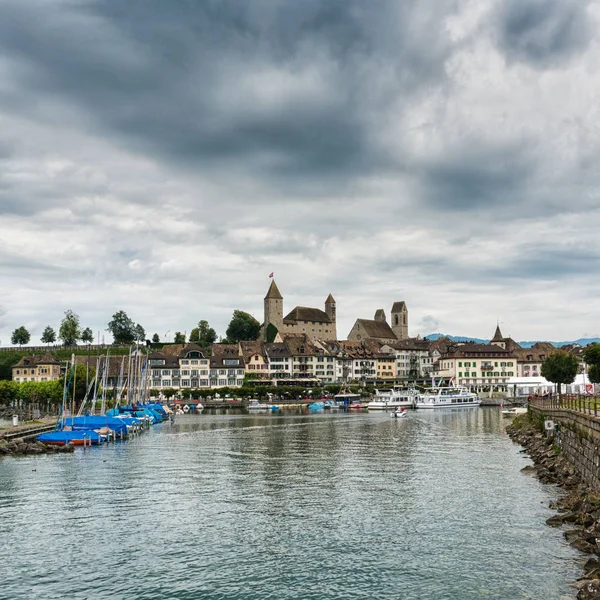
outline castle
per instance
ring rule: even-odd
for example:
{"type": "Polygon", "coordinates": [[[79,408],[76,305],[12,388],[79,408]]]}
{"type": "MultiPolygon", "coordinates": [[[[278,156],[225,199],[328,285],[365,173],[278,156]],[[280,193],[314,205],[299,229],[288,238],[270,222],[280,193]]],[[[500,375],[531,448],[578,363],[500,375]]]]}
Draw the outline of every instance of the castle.
{"type": "Polygon", "coordinates": [[[278,332],[282,336],[288,334],[305,334],[311,339],[326,339],[333,340],[337,339],[336,319],[336,302],[330,293],[324,304],[325,311],[315,308],[297,306],[284,318],[283,313],[283,298],[274,280],[273,280],[264,299],[264,321],[261,333],[262,340],[273,341],[278,332]]]}
{"type": "MultiPolygon", "coordinates": [[[[278,333],[281,337],[290,334],[304,334],[312,340],[337,340],[336,311],[336,302],[330,293],[324,303],[324,310],[300,306],[295,307],[287,316],[283,317],[283,298],[274,280],[273,280],[264,299],[264,320],[261,332],[261,340],[273,342],[278,333]]],[[[357,319],[347,338],[350,341],[360,342],[368,340],[373,340],[383,343],[391,343],[408,338],[408,310],[405,301],[393,302],[391,313],[391,324],[388,324],[384,309],[377,309],[373,320],[357,319]]]]}

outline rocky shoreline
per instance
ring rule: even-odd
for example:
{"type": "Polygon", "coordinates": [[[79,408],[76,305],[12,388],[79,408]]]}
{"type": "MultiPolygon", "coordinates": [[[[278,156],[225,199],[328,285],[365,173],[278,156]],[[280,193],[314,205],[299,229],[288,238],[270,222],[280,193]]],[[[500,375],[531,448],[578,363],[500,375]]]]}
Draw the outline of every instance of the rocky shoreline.
{"type": "Polygon", "coordinates": [[[545,436],[529,420],[527,414],[517,418],[505,429],[512,440],[524,447],[526,452],[534,462],[534,466],[524,468],[523,471],[535,473],[541,482],[556,484],[565,490],[565,495],[549,506],[558,513],[545,522],[552,527],[566,526],[570,528],[562,533],[571,546],[591,556],[584,566],[584,575],[573,585],[578,591],[577,600],[600,600],[600,559],[595,557],[600,557],[600,493],[594,491],[584,484],[572,465],[560,453],[560,448],[554,445],[554,440],[545,436]]]}
{"type": "Polygon", "coordinates": [[[0,456],[36,455],[43,454],[47,454],[66,453],[74,451],[74,446],[70,443],[63,446],[48,446],[36,441],[27,441],[22,438],[17,438],[11,441],[0,439],[0,456]]]}

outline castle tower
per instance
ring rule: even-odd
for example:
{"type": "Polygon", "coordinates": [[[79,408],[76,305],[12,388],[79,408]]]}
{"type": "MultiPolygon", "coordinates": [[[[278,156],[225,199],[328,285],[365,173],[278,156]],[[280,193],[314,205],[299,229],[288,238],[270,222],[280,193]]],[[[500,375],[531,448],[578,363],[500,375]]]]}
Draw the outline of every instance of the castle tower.
{"type": "Polygon", "coordinates": [[[265,333],[269,323],[276,327],[279,332],[283,333],[283,298],[277,287],[274,278],[264,299],[264,325],[265,333]]]}
{"type": "Polygon", "coordinates": [[[399,340],[406,339],[409,337],[408,332],[408,310],[404,301],[397,302],[394,302],[391,312],[392,329],[399,340]]]}
{"type": "Polygon", "coordinates": [[[327,298],[325,302],[325,313],[330,319],[332,323],[332,339],[337,339],[336,313],[336,303],[331,293],[330,293],[327,298]]]}

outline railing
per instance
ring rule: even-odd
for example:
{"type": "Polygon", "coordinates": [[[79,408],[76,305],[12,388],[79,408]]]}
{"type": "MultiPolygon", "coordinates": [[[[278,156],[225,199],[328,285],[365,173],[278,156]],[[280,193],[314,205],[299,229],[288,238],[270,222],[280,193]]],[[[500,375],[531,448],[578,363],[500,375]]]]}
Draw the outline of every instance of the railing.
{"type": "Polygon", "coordinates": [[[590,415],[599,416],[600,412],[600,397],[578,394],[563,394],[562,396],[556,395],[531,398],[529,402],[532,407],[542,410],[570,410],[590,415]]]}

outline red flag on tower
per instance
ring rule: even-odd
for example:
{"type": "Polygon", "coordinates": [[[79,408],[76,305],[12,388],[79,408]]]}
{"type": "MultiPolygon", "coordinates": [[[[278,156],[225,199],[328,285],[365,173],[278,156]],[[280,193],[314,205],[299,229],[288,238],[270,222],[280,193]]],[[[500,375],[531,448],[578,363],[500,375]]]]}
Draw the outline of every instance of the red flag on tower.
{"type": "Polygon", "coordinates": [[[269,276],[269,278],[273,278],[274,276],[274,272],[271,272],[269,276]]]}

